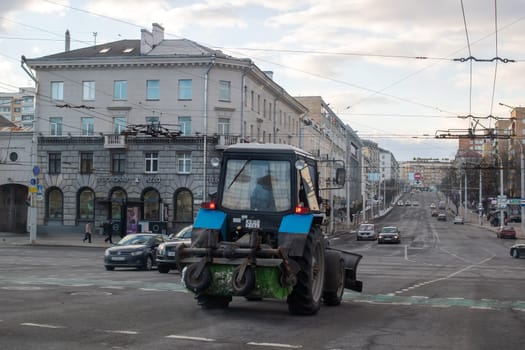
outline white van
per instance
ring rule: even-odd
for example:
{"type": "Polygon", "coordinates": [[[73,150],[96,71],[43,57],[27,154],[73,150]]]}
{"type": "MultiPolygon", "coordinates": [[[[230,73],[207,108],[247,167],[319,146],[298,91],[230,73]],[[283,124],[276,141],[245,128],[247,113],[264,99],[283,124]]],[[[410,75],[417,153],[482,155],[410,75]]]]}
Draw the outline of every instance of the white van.
{"type": "Polygon", "coordinates": [[[374,224],[366,223],[360,225],[357,234],[357,241],[362,240],[377,240],[377,232],[374,224]]]}

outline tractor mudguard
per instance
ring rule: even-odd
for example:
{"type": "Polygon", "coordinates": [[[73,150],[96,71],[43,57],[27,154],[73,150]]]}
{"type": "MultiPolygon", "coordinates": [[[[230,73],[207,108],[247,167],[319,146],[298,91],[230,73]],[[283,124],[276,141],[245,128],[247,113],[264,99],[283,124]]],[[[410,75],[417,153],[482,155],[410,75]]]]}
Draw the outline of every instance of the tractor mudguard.
{"type": "Polygon", "coordinates": [[[291,214],[283,217],[278,230],[278,246],[286,249],[289,256],[302,256],[304,251],[305,244],[308,234],[311,230],[314,218],[312,214],[291,214]]]}
{"type": "Polygon", "coordinates": [[[202,208],[198,212],[195,220],[193,225],[194,229],[206,229],[215,230],[219,231],[223,240],[227,239],[226,225],[227,221],[227,217],[226,213],[217,210],[213,210],[202,208]]]}
{"type": "Polygon", "coordinates": [[[359,263],[362,258],[362,255],[330,247],[326,247],[327,250],[336,251],[342,254],[345,264],[345,288],[359,292],[362,292],[362,281],[357,280],[357,268],[359,263]]]}

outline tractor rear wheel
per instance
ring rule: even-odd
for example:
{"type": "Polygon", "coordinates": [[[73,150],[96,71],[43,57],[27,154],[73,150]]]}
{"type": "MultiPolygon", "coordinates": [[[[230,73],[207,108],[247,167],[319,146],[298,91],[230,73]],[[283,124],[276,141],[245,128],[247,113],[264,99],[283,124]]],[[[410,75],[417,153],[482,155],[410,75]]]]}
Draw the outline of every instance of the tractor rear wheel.
{"type": "Polygon", "coordinates": [[[320,308],[324,283],[325,273],[325,250],[321,233],[318,228],[314,228],[308,235],[305,244],[303,256],[296,259],[301,269],[297,274],[297,282],[287,300],[289,311],[291,314],[304,315],[313,315],[317,313],[320,308]]]}

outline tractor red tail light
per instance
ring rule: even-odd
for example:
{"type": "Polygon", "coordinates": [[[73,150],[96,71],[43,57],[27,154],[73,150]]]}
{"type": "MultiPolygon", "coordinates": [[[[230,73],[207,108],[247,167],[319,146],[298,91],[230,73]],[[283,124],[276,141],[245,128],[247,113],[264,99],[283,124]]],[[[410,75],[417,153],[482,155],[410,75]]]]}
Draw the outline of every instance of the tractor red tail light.
{"type": "Polygon", "coordinates": [[[305,207],[301,206],[297,206],[296,208],[295,206],[295,213],[298,214],[309,214],[310,212],[310,208],[305,207]]]}
{"type": "Polygon", "coordinates": [[[215,210],[216,208],[216,203],[214,202],[202,202],[201,204],[201,208],[206,209],[215,210]]]}

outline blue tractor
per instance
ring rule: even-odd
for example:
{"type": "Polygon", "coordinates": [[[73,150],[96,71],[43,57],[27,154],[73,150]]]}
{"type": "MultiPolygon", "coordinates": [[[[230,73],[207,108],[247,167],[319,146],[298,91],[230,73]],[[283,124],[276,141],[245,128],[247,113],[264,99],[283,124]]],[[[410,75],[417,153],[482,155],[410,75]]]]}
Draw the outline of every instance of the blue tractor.
{"type": "MultiPolygon", "coordinates": [[[[304,315],[316,314],[322,304],[333,306],[340,305],[345,288],[362,292],[362,282],[356,279],[357,266],[362,255],[329,248],[322,233],[322,225],[325,214],[320,208],[318,163],[312,155],[295,147],[279,144],[241,144],[228,147],[223,153],[217,191],[209,202],[203,203],[194,222],[191,243],[178,245],[176,253],[178,264],[182,269],[182,279],[186,288],[194,293],[198,303],[204,308],[226,308],[235,296],[244,297],[249,300],[261,300],[265,298],[286,299],[290,313],[304,315]]],[[[336,171],[336,181],[341,187],[345,178],[344,167],[336,171]]]]}

